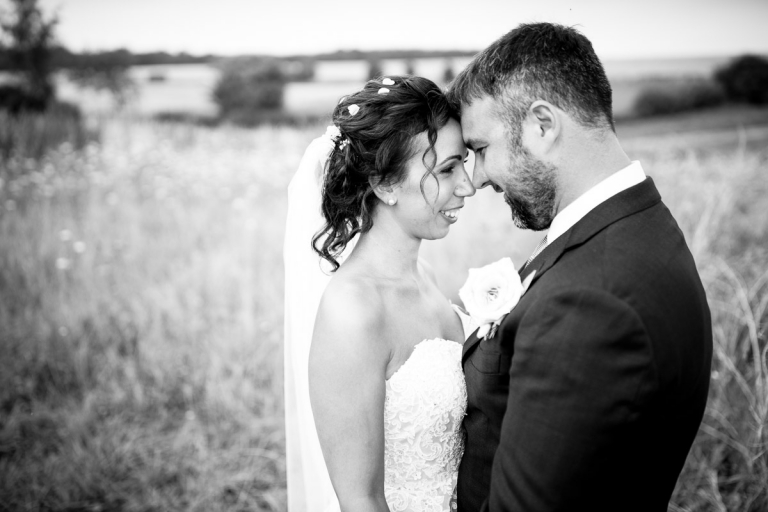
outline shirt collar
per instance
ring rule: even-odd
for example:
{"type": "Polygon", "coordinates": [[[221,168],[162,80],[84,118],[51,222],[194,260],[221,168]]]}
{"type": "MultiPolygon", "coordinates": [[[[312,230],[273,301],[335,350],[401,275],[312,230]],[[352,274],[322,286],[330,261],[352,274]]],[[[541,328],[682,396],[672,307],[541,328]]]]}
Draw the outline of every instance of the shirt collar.
{"type": "Polygon", "coordinates": [[[553,220],[547,234],[547,246],[573,226],[597,206],[617,194],[644,181],[646,176],[639,161],[632,161],[628,166],[614,173],[591,188],[558,213],[553,220]]]}

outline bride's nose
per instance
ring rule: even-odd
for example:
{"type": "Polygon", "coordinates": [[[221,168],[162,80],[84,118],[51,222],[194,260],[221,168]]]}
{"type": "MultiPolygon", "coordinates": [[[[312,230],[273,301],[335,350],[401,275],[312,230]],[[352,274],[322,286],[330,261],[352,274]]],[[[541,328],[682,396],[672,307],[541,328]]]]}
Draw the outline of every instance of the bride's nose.
{"type": "Polygon", "coordinates": [[[457,185],[454,194],[460,197],[465,197],[472,196],[476,193],[476,189],[465,170],[461,179],[457,185]]]}

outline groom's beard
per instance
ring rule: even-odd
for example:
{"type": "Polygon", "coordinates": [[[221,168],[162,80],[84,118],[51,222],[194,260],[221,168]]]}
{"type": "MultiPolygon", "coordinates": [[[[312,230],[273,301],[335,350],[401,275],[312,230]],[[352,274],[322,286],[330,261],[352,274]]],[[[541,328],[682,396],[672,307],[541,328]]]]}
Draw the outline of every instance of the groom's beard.
{"type": "Polygon", "coordinates": [[[539,231],[549,228],[553,219],[556,191],[556,167],[534,158],[526,148],[520,148],[512,157],[510,172],[515,177],[514,184],[506,184],[504,196],[505,201],[510,207],[514,224],[520,228],[539,231]],[[513,170],[517,170],[516,176],[513,170]]]}

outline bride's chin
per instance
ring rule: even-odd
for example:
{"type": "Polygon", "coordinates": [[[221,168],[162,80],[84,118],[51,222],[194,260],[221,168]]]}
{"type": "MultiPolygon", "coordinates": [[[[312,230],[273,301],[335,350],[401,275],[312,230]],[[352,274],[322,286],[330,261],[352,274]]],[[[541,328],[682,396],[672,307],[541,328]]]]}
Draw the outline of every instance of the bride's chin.
{"type": "Polygon", "coordinates": [[[431,232],[425,236],[421,237],[422,240],[438,240],[444,238],[448,235],[450,230],[450,225],[445,227],[436,229],[431,232]]]}

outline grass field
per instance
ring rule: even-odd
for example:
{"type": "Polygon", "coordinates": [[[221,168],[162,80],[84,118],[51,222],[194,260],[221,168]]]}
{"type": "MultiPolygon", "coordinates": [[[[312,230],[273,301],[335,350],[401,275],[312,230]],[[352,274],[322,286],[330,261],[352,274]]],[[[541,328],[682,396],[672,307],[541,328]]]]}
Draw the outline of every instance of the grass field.
{"type": "MultiPolygon", "coordinates": [[[[286,510],[282,388],[282,245],[286,187],[307,143],[325,127],[210,128],[114,118],[92,123],[93,138],[80,149],[69,143],[58,145],[38,160],[18,154],[0,161],[0,510],[135,511],[286,510]]],[[[670,507],[673,511],[764,511],[768,509],[768,371],[766,367],[768,302],[768,110],[723,110],[675,118],[619,124],[618,131],[632,157],[640,159],[683,229],[704,280],[713,313],[716,348],[709,408],[670,507]]],[[[540,237],[514,230],[501,198],[484,190],[471,200],[449,238],[423,246],[447,294],[454,299],[468,269],[510,254],[518,265],[540,237]]]]}

